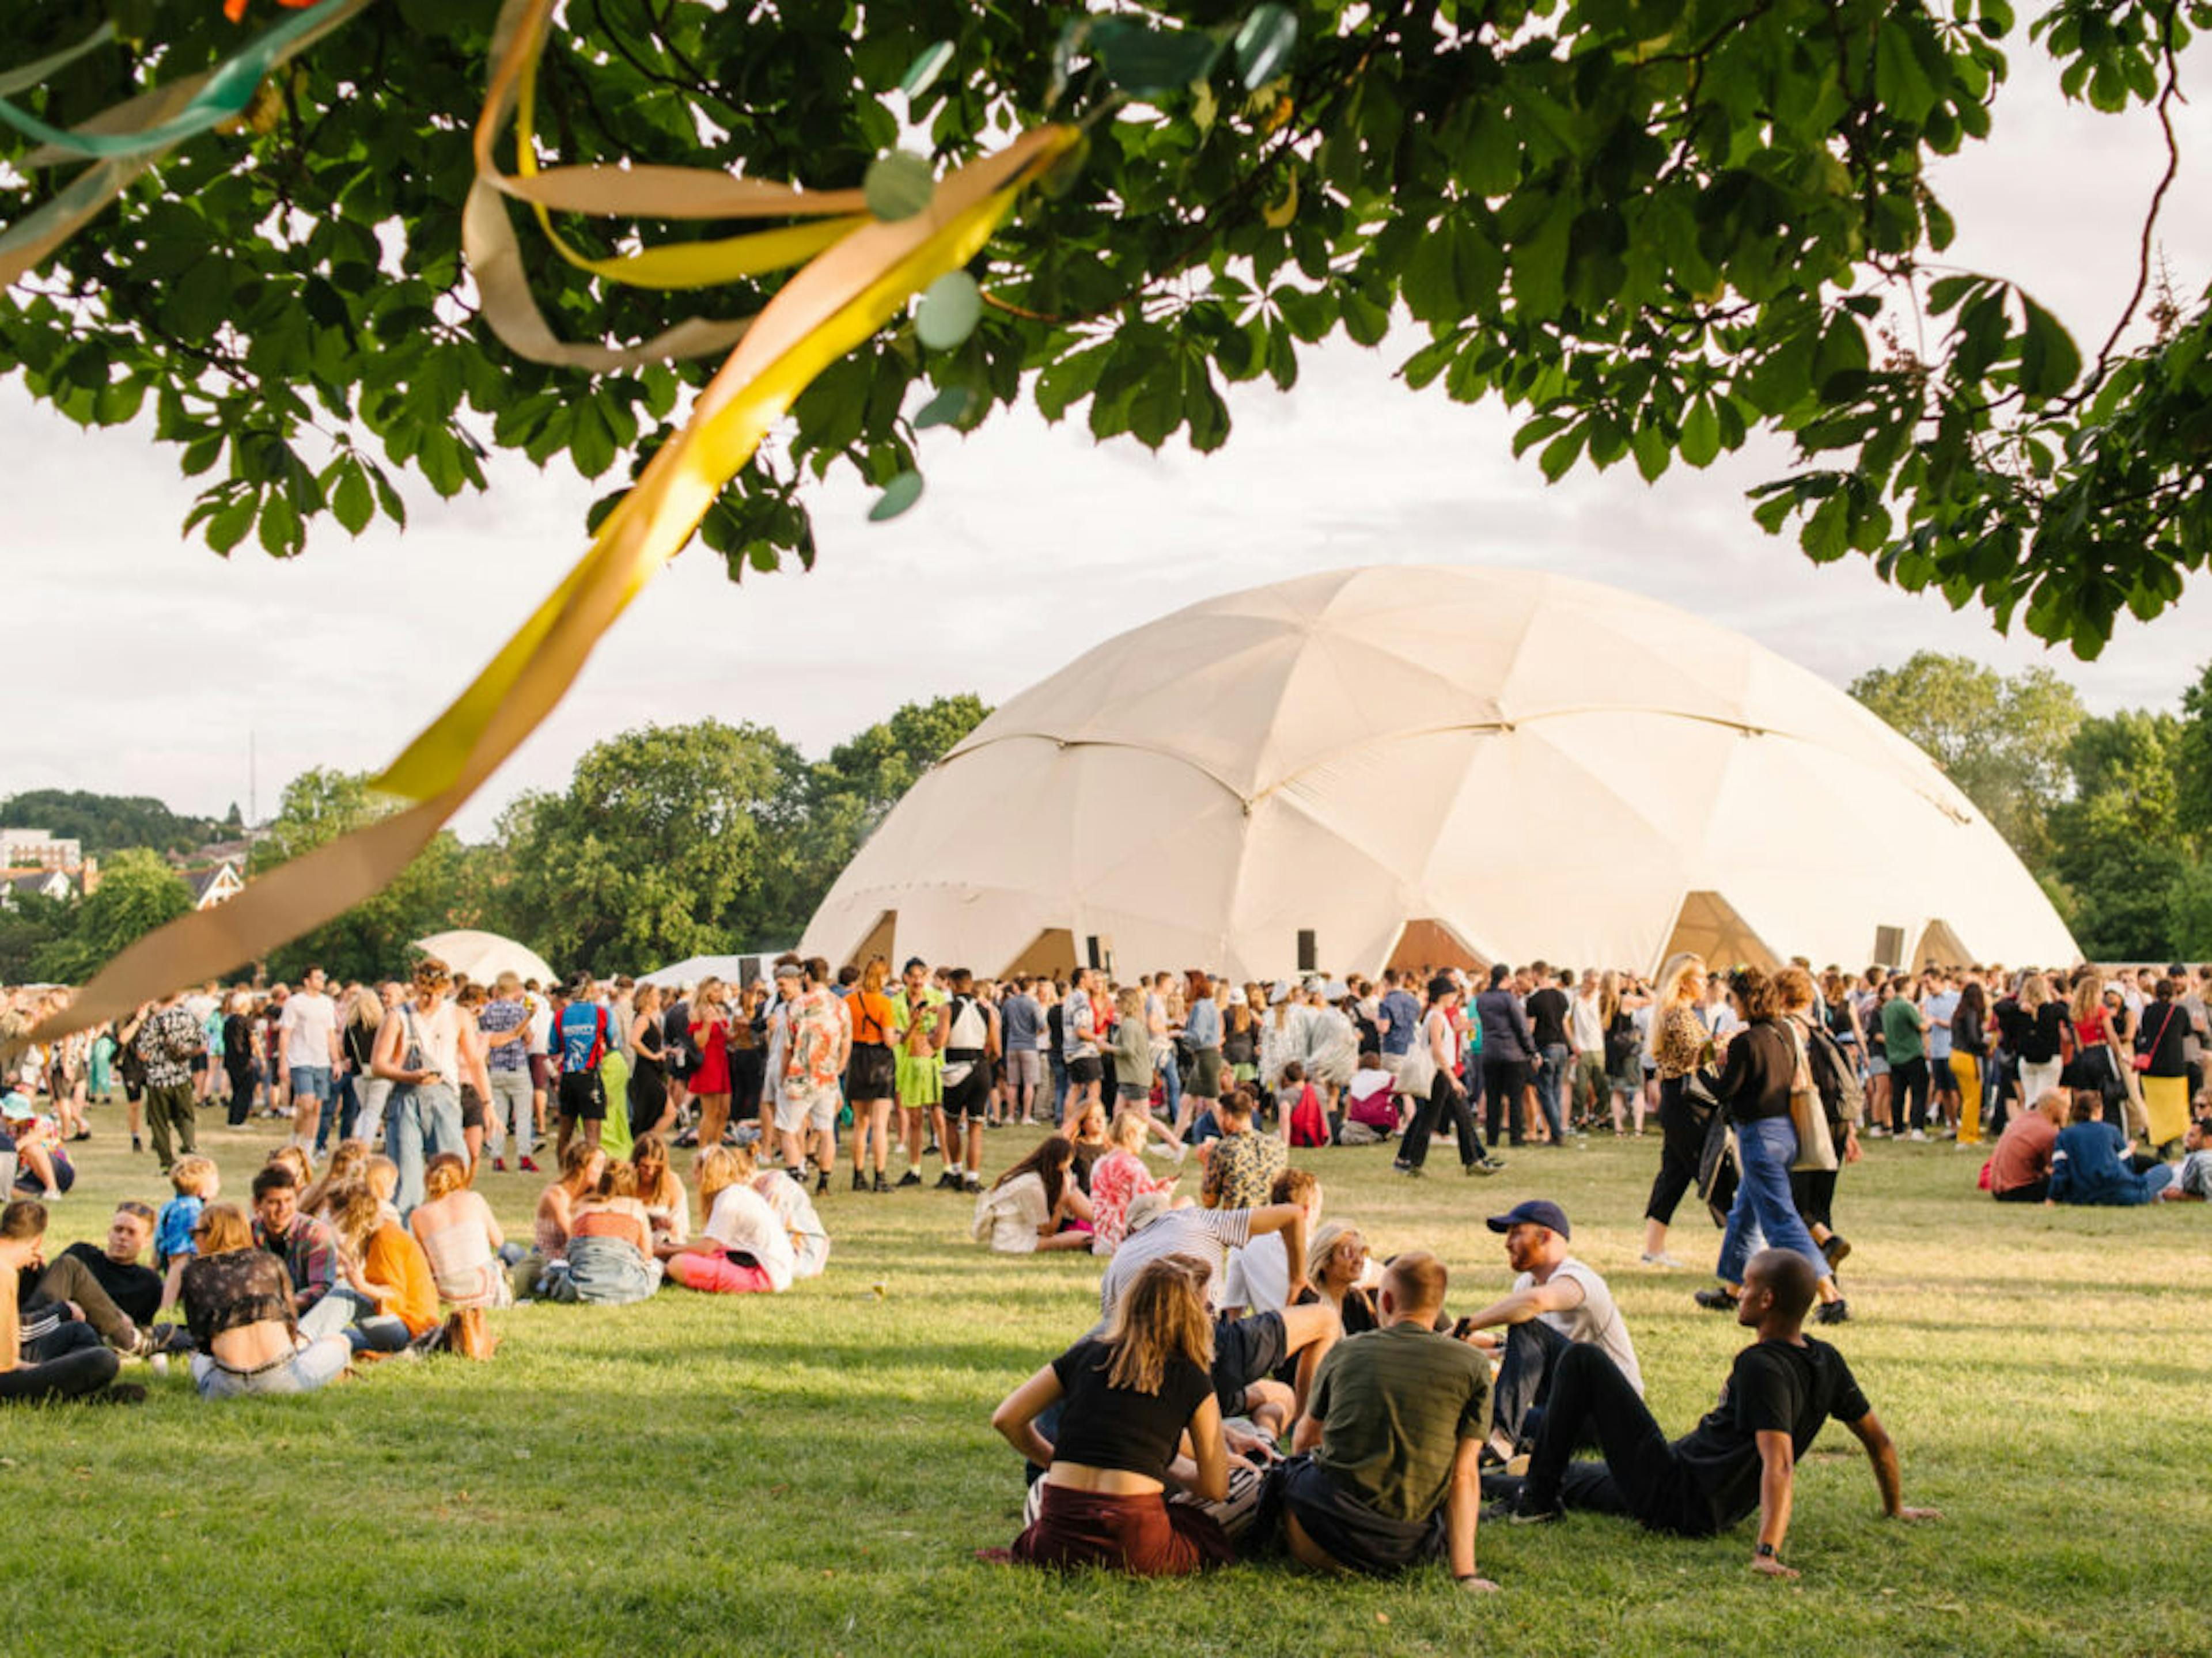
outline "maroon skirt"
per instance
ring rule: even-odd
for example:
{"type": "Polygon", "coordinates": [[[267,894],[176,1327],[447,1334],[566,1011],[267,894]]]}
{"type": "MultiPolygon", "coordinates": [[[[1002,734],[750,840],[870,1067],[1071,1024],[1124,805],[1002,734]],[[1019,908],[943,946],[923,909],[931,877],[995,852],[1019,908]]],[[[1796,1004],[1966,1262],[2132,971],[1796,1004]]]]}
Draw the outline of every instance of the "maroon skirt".
{"type": "Polygon", "coordinates": [[[1015,1541],[1010,1552],[1016,1562],[1047,1567],[1102,1566],[1139,1576],[1177,1576],[1230,1564],[1235,1557],[1229,1539],[1212,1516],[1193,1504],[1168,1503],[1164,1494],[1113,1497],[1047,1485],[1038,1518],[1015,1541]]]}

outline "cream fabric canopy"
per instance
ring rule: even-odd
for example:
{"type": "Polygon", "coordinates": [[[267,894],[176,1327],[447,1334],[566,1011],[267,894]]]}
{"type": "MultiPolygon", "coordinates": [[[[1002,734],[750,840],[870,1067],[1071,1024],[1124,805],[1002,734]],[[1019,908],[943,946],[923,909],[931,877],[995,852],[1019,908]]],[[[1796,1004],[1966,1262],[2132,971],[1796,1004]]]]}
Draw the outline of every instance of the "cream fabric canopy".
{"type": "Polygon", "coordinates": [[[1306,931],[1312,966],[1371,974],[1388,963],[1550,962],[1650,969],[1673,947],[1700,948],[1717,961],[1903,962],[1921,957],[2047,964],[2074,960],[2075,944],[2048,900],[1993,829],[1925,756],[1840,690],[1747,640],[1681,610],[1625,592],[1535,571],[1392,565],[1315,575],[1210,599],[1106,641],[1001,708],[914,787],[845,871],[810,924],[803,949],[841,962],[874,953],[966,964],[980,974],[1066,966],[1092,950],[1121,974],[1200,966],[1243,980],[1297,971],[1306,931]]]}

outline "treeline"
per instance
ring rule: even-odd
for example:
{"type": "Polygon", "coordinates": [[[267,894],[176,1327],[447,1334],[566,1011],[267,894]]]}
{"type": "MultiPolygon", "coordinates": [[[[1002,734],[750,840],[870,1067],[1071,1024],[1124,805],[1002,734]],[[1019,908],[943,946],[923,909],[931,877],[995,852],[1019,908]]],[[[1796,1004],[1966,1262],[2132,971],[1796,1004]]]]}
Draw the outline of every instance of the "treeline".
{"type": "MultiPolygon", "coordinates": [[[[1991,820],[2049,892],[2087,958],[2107,961],[2212,960],[2212,665],[2185,691],[2175,710],[2127,709],[2106,717],[2088,714],[2072,687],[2044,668],[2007,677],[1969,658],[1919,652],[1897,669],[1869,671],[1850,688],[1864,704],[1931,755],[1991,820]]],[[[1883,848],[1883,855],[1911,858],[1909,844],[1883,848]]]]}
{"type": "MultiPolygon", "coordinates": [[[[693,954],[750,950],[793,944],[837,874],[911,784],[990,712],[974,695],[908,705],[813,762],[769,726],[713,721],[632,730],[594,746],[579,762],[566,790],[525,794],[502,812],[489,841],[468,844],[445,832],[382,894],[281,950],[259,967],[272,978],[289,978],[313,962],[344,978],[386,975],[405,965],[411,939],[453,927],[477,927],[520,938],[559,968],[641,970],[693,954]]],[[[70,905],[26,899],[0,916],[0,981],[76,981],[141,933],[191,908],[185,883],[152,850],[111,855],[98,892],[70,905]]],[[[316,768],[288,784],[274,819],[257,835],[249,878],[394,809],[369,793],[365,775],[316,768]]]]}
{"type": "Polygon", "coordinates": [[[149,797],[118,797],[82,792],[47,789],[22,792],[0,801],[0,825],[42,829],[58,838],[77,840],[84,853],[102,858],[124,849],[141,847],[164,853],[186,853],[201,846],[244,835],[243,816],[234,802],[223,819],[179,816],[160,800],[149,797]]]}

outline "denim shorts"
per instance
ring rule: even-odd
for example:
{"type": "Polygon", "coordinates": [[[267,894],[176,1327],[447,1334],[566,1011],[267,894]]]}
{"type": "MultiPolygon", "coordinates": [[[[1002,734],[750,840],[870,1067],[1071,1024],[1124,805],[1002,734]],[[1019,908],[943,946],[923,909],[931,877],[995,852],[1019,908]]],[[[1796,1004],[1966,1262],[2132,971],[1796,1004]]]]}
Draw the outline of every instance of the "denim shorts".
{"type": "Polygon", "coordinates": [[[290,1090],[295,1101],[310,1096],[325,1103],[331,1102],[335,1097],[332,1070],[329,1067],[292,1066],[289,1072],[290,1090]]]}

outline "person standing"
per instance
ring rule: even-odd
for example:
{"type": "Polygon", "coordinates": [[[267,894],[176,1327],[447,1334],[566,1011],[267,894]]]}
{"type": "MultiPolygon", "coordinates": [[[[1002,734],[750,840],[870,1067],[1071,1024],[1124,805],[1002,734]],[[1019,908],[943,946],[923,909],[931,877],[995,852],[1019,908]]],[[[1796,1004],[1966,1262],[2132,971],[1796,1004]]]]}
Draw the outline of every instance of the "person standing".
{"type": "Polygon", "coordinates": [[[403,1220],[422,1199],[427,1157],[446,1151],[466,1157],[459,1106],[459,1011],[446,997],[452,980],[447,968],[435,958],[424,958],[413,970],[413,996],[380,1024],[372,1072],[394,1085],[388,1113],[388,1152],[399,1170],[395,1201],[403,1220]]]}
{"type": "Polygon", "coordinates": [[[964,967],[950,970],[944,1059],[940,1145],[945,1169],[939,1185],[974,1193],[981,1192],[981,1167],[984,1113],[990,1096],[993,1060],[1000,1049],[1000,1027],[996,1011],[974,993],[973,975],[964,967]]]}
{"type": "Polygon", "coordinates": [[[1567,1027],[1571,1005],[1562,985],[1568,981],[1565,974],[1555,974],[1540,963],[1533,970],[1538,984],[1526,999],[1525,1008],[1533,1040],[1536,1069],[1534,1078],[1538,1103],[1552,1146],[1559,1147],[1566,1144],[1565,1126],[1561,1108],[1562,1085],[1568,1075],[1572,1048],[1567,1027]]]}
{"type": "Polygon", "coordinates": [[[178,1156],[197,1151],[191,1059],[204,1050],[203,1026],[185,1005],[180,991],[163,999],[155,1011],[143,1018],[132,1043],[144,1072],[148,1129],[161,1174],[167,1175],[178,1156]]]}
{"type": "Polygon", "coordinates": [[[1926,993],[1921,1002],[1933,1114],[1950,1128],[1955,1140],[1960,1117],[1961,1091],[1954,1074],[1952,1029],[1960,996],[1947,973],[1940,969],[1928,978],[1926,993]]]}
{"type": "Polygon", "coordinates": [[[1097,1010],[1098,975],[1095,969],[1082,966],[1077,969],[1070,990],[1060,1005],[1063,1035],[1061,1050],[1069,1081],[1069,1092],[1063,1108],[1066,1114],[1079,1114],[1085,1105],[1100,1101],[1103,1072],[1099,1044],[1103,1020],[1097,1010]]]}
{"type": "Polygon", "coordinates": [[[1908,981],[1900,976],[1892,981],[1892,993],[1881,1010],[1883,1044],[1891,1077],[1893,1132],[1902,1139],[1909,1127],[1911,1140],[1925,1141],[1929,1088],[1929,1072],[1925,1044],[1929,1022],[1911,993],[1908,981]]]}
{"type": "Polygon", "coordinates": [[[1044,1079],[1041,1043],[1044,1013],[1031,992],[1032,979],[1027,975],[1018,976],[1000,1010],[1005,1047],[1004,1059],[1008,1105],[1020,1126],[1035,1126],[1038,1091],[1044,1079]]]}
{"type": "Polygon", "coordinates": [[[896,1011],[886,988],[889,979],[888,962],[880,956],[872,957],[863,969],[857,987],[847,1000],[852,1039],[846,1086],[854,1116],[851,1139],[854,1191],[890,1192],[887,1171],[891,1114],[896,1096],[896,1011]],[[872,1187],[866,1168],[871,1157],[874,1171],[872,1187]]]}
{"type": "Polygon", "coordinates": [[[1605,1048],[1607,1016],[1599,973],[1586,969],[1570,1002],[1567,1030],[1572,1074],[1571,1126],[1579,1132],[1595,1127],[1604,1119],[1609,1084],[1605,1048]]]}
{"type": "Polygon", "coordinates": [[[495,1172],[505,1172],[507,1139],[512,1134],[520,1171],[539,1172],[533,1160],[535,1114],[528,1059],[529,1014],[519,975],[510,971],[497,975],[491,997],[477,1017],[487,1047],[486,1068],[491,1090],[488,1103],[495,1172]]]}
{"type": "Polygon", "coordinates": [[[1978,980],[1969,979],[1959,993],[1958,1005],[1952,1016],[1950,1064],[1954,1090],[1960,1100],[1956,1145],[1967,1145],[1981,1143],[1984,1071],[1990,1049],[1990,1019],[1986,993],[1978,980]]]}
{"type": "Polygon", "coordinates": [[[835,1126],[841,1102],[840,1082],[850,1058],[853,1029],[845,1003],[829,989],[827,962],[817,957],[803,965],[800,993],[787,1011],[789,1030],[785,1071],[775,1116],[787,1175],[803,1185],[810,1154],[817,1169],[817,1194],[826,1194],[836,1159],[835,1126]]]}
{"type": "MultiPolygon", "coordinates": [[[[690,1089],[699,1107],[696,1142],[701,1151],[721,1143],[730,1117],[729,1020],[724,1002],[725,985],[718,977],[709,976],[701,981],[690,999],[688,1018],[689,1043],[698,1056],[697,1066],[689,1080],[690,1089]]],[[[794,988],[799,976],[795,963],[792,970],[794,988]]]]}
{"type": "Polygon", "coordinates": [[[600,1066],[611,1037],[611,1024],[607,1008],[596,998],[596,987],[587,973],[573,981],[568,999],[556,1017],[553,1037],[558,1067],[558,1124],[556,1157],[580,1132],[588,1145],[599,1146],[606,1113],[606,1092],[600,1066]]]}
{"type": "MultiPolygon", "coordinates": [[[[232,992],[228,1000],[224,1027],[224,1062],[229,1091],[227,1126],[238,1128],[248,1125],[257,1083],[248,993],[241,989],[232,992]]],[[[133,1150],[138,1150],[135,1133],[133,1150]]]]}
{"type": "Polygon", "coordinates": [[[1504,1131],[1516,1148],[1523,1144],[1522,1095],[1529,1084],[1532,1061],[1536,1058],[1535,1039],[1522,1001],[1510,985],[1511,968],[1499,962],[1491,967],[1488,988],[1475,997],[1474,1017],[1480,1024],[1486,1111],[1485,1127],[1487,1142],[1495,1146],[1504,1131]]]}
{"type": "Polygon", "coordinates": [[[1464,1084],[1458,1074],[1458,1038],[1453,1017],[1462,993],[1450,976],[1439,975],[1428,984],[1429,1002],[1418,1048],[1409,1053],[1400,1071],[1402,1081],[1419,1082],[1421,1070],[1430,1071],[1429,1086],[1407,1125],[1394,1166],[1394,1172],[1410,1177],[1420,1175],[1439,1120],[1450,1115],[1464,1173],[1489,1175],[1505,1166],[1489,1154],[1476,1127],[1464,1084]]]}
{"type": "MultiPolygon", "coordinates": [[[[1401,1072],[1405,1060],[1419,1039],[1423,1017],[1421,1004],[1405,984],[1397,968],[1386,968],[1382,976],[1383,990],[1377,1005],[1376,1021],[1381,1065],[1395,1078],[1401,1072]]],[[[1398,1092],[1405,1091],[1400,1084],[1398,1092]]]]}
{"type": "Polygon", "coordinates": [[[1711,1056],[1711,1041],[1698,1007],[1705,975],[1703,959],[1684,952],[1670,958],[1662,967],[1650,1013],[1651,1049],[1659,1084],[1659,1115],[1662,1138],[1660,1163],[1647,1203],[1645,1239],[1640,1259],[1646,1265],[1678,1269],[1686,1264],[1666,1253],[1667,1233],[1681,1199],[1696,1182],[1711,1111],[1690,1097],[1689,1083],[1711,1056]]]}
{"type": "Polygon", "coordinates": [[[336,1008],[325,990],[326,976],[321,966],[311,966],[285,1004],[278,1025],[283,1062],[294,1109],[293,1143],[311,1151],[320,1121],[334,1098],[333,1077],[340,1057],[336,1008]]]}
{"type": "Polygon", "coordinates": [[[1186,975],[1186,1004],[1183,1039],[1192,1058],[1189,1085],[1181,1095],[1180,1109],[1173,1127],[1172,1144],[1182,1145],[1195,1116],[1212,1109],[1222,1095],[1224,1029],[1214,981],[1202,970],[1192,969],[1186,975]]]}

